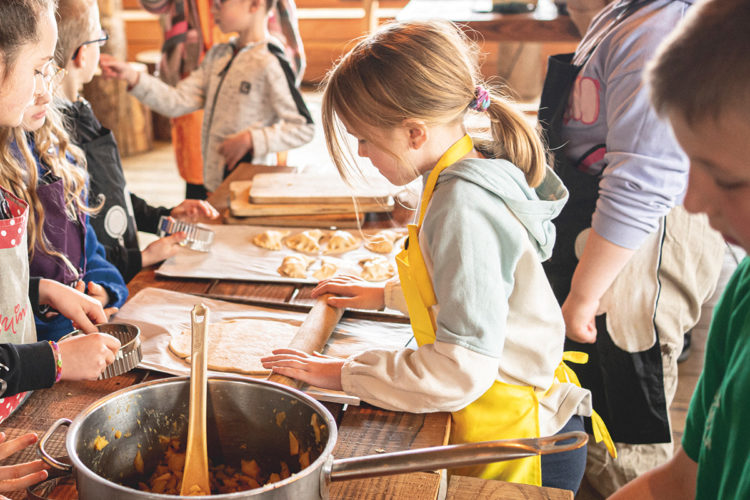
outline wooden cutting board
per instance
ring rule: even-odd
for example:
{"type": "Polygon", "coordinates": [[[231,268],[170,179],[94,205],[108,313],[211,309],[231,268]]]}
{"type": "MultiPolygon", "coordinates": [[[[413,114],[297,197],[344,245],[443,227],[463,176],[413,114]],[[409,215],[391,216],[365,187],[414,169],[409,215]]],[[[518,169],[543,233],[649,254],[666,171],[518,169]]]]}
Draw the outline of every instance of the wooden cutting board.
{"type": "Polygon", "coordinates": [[[392,197],[398,189],[381,177],[369,178],[354,189],[346,184],[338,175],[327,174],[297,173],[266,173],[254,175],[250,191],[250,202],[261,204],[281,203],[288,204],[335,204],[352,203],[352,197],[362,204],[380,204],[392,197]]]}
{"type": "MultiPolygon", "coordinates": [[[[309,203],[256,203],[250,201],[250,192],[255,181],[235,181],[230,183],[230,210],[232,215],[236,217],[290,216],[295,215],[322,215],[337,214],[354,216],[355,212],[355,207],[351,197],[342,203],[323,203],[319,202],[309,203]]],[[[392,197],[387,197],[373,203],[360,202],[356,208],[361,212],[389,212],[393,210],[394,202],[392,197]]]]}
{"type": "Polygon", "coordinates": [[[355,213],[350,214],[337,214],[303,215],[267,216],[255,217],[234,217],[226,214],[223,220],[225,224],[240,225],[265,226],[322,228],[327,229],[334,227],[341,229],[346,228],[356,228],[360,227],[365,218],[365,214],[360,214],[358,223],[355,213]]]}

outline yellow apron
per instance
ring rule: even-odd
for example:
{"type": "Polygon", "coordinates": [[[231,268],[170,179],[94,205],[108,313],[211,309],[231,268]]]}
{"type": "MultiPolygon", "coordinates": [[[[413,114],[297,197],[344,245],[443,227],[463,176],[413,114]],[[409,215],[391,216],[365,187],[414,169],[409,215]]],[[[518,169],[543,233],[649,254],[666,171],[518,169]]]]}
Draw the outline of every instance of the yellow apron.
{"type": "MultiPolygon", "coordinates": [[[[462,410],[452,413],[453,424],[450,439],[450,443],[460,443],[515,438],[528,438],[539,437],[539,404],[537,395],[532,387],[507,384],[496,380],[493,385],[479,398],[462,410]]],[[[419,346],[434,343],[436,326],[433,308],[437,303],[432,284],[419,244],[418,235],[438,178],[442,171],[469,153],[474,148],[471,138],[467,134],[446,151],[428,177],[422,197],[417,225],[408,225],[408,246],[396,256],[400,282],[406,301],[414,336],[419,346]]],[[[498,479],[541,486],[541,456],[533,456],[525,458],[460,469],[457,473],[489,479],[498,479]]],[[[561,362],[555,376],[567,375],[571,370],[561,362]]],[[[595,433],[602,435],[595,424],[595,433]]]]}

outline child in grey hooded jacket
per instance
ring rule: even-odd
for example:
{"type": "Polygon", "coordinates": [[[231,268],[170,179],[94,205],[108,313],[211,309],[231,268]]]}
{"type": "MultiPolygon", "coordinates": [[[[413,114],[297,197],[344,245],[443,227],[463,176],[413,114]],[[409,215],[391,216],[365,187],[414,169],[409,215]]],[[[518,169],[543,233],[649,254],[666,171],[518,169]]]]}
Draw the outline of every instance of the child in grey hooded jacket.
{"type": "Polygon", "coordinates": [[[103,55],[100,63],[105,77],[114,77],[126,80],[133,95],[145,104],[163,115],[176,117],[201,109],[205,110],[201,137],[203,160],[204,183],[208,191],[214,191],[230,171],[241,161],[251,161],[258,164],[272,164],[271,154],[299,147],[311,141],[314,133],[313,121],[301,95],[295,85],[295,76],[282,48],[273,42],[267,28],[267,16],[273,5],[273,0],[247,0],[240,2],[223,2],[214,4],[213,11],[216,22],[224,33],[237,32],[238,36],[228,43],[216,45],[208,52],[200,66],[173,88],[154,76],[139,73],[122,61],[103,55]]]}

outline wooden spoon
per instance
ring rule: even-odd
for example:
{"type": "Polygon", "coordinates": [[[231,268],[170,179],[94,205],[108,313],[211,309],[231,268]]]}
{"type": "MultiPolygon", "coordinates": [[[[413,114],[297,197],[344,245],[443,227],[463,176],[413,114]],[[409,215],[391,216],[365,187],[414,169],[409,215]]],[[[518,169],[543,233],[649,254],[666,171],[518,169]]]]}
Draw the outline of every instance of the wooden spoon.
{"type": "Polygon", "coordinates": [[[180,495],[187,496],[210,495],[210,483],[209,479],[206,434],[207,367],[207,348],[209,309],[202,303],[193,308],[191,312],[192,334],[189,415],[185,463],[180,495]]]}
{"type": "MultiPolygon", "coordinates": [[[[309,354],[323,349],[336,325],[342,316],[344,309],[333,307],[327,304],[327,300],[333,294],[325,294],[318,298],[290,343],[289,348],[296,349],[309,354]]],[[[292,387],[298,388],[302,385],[301,381],[282,375],[274,373],[269,376],[268,380],[292,387]]]]}

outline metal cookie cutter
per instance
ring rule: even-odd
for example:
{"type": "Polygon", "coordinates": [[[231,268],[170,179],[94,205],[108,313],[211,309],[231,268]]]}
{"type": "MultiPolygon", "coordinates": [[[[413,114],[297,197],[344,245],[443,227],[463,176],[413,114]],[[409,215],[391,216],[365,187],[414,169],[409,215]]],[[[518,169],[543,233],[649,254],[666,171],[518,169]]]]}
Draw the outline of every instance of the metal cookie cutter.
{"type": "Polygon", "coordinates": [[[158,228],[159,237],[167,236],[182,231],[188,235],[180,244],[195,251],[208,252],[213,241],[215,232],[201,225],[179,221],[170,216],[162,216],[159,221],[158,228]]]}
{"type": "MultiPolygon", "coordinates": [[[[97,379],[101,380],[121,375],[129,371],[138,366],[142,358],[140,331],[139,327],[131,324],[123,323],[106,323],[97,325],[96,326],[99,332],[106,333],[115,337],[121,342],[121,346],[115,357],[114,362],[106,367],[104,371],[97,379]]],[[[75,330],[59,340],[63,340],[75,335],[84,335],[80,330],[75,330]]]]}

